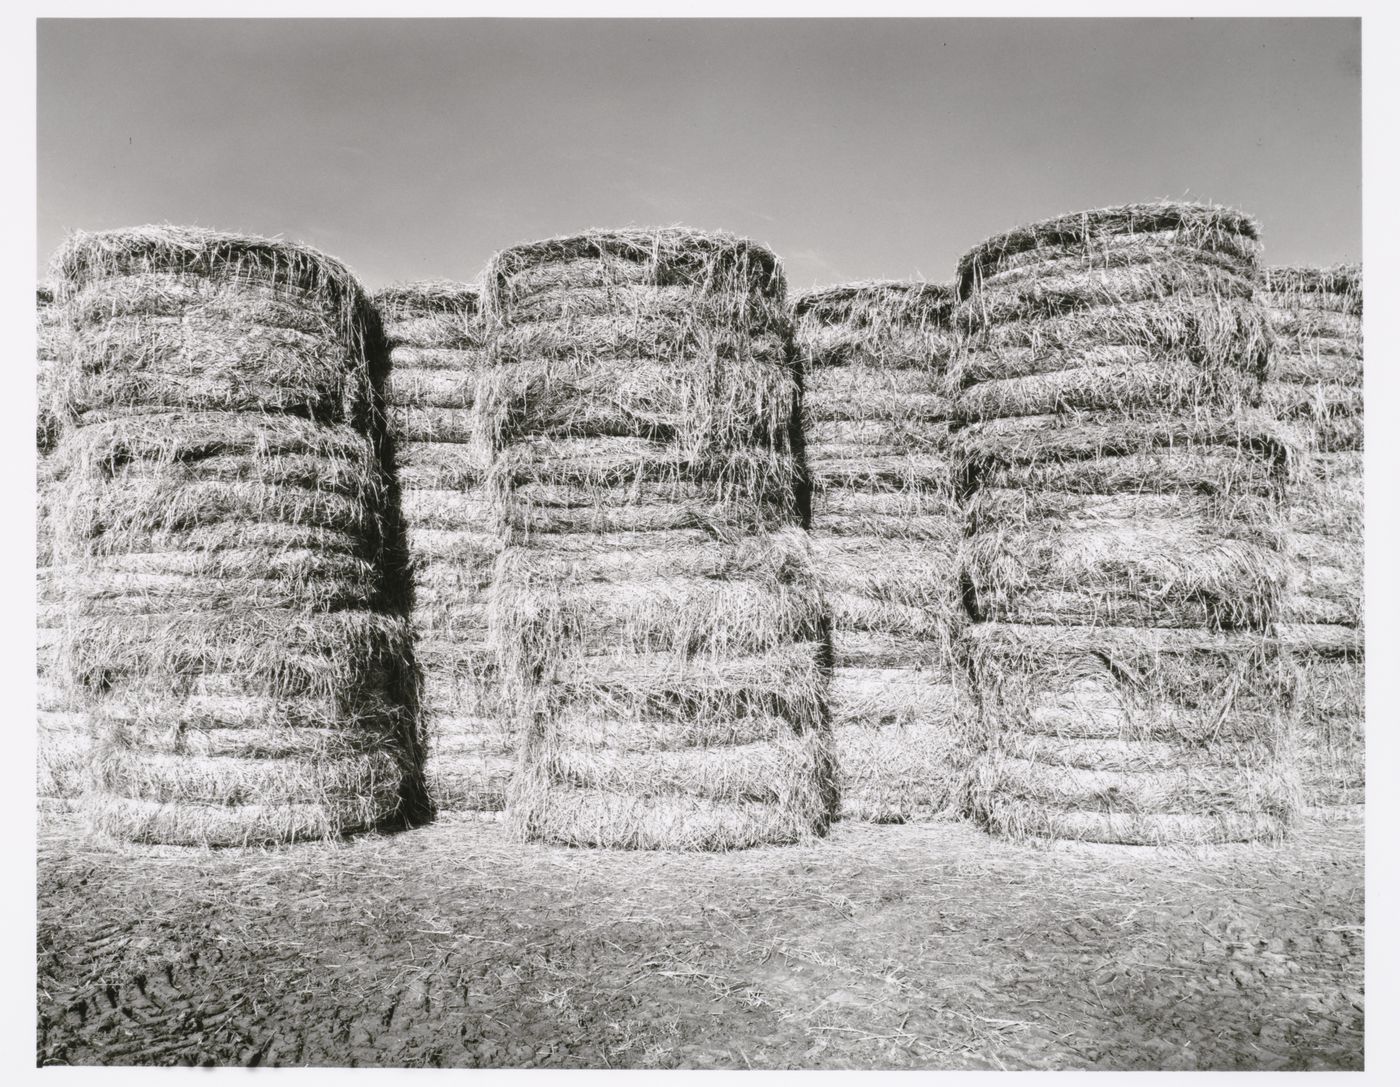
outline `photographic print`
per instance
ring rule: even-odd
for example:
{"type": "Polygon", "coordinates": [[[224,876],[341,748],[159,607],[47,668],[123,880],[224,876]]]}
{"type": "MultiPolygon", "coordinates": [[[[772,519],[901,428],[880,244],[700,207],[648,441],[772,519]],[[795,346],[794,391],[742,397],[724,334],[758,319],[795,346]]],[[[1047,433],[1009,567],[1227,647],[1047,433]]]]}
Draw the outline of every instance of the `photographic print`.
{"type": "Polygon", "coordinates": [[[1360,1070],[1364,1061],[1365,640],[1361,18],[40,18],[36,25],[37,1065],[511,1069],[1360,1070]]]}

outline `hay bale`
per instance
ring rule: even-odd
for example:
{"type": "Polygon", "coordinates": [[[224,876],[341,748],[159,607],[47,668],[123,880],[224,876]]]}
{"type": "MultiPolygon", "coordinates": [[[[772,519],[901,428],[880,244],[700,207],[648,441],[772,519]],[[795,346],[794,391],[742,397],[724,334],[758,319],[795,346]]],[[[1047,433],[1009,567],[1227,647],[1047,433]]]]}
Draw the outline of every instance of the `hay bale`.
{"type": "Polygon", "coordinates": [[[1130,205],[1047,220],[988,239],[963,257],[957,269],[958,324],[970,341],[951,369],[956,418],[962,422],[1079,410],[1186,412],[1240,402],[1257,403],[1272,348],[1272,335],[1264,312],[1254,299],[1260,269],[1257,230],[1251,219],[1231,210],[1198,205],[1161,203],[1130,205]]]}
{"type": "Polygon", "coordinates": [[[1129,420],[1108,412],[1006,420],[965,428],[953,438],[968,533],[963,555],[964,598],[975,620],[1023,623],[1137,625],[1263,630],[1278,615],[1284,580],[1284,536],[1276,506],[1290,450],[1263,419],[1129,420]]]}
{"type": "Polygon", "coordinates": [[[1290,697],[1291,672],[1272,641],[1250,633],[1215,633],[1205,630],[1099,626],[1062,626],[983,623],[969,629],[969,667],[987,721],[995,724],[986,752],[978,762],[972,802],[978,817],[999,833],[1065,837],[1128,844],[1199,843],[1284,835],[1299,801],[1292,731],[1279,728],[1279,709],[1290,697]]]}
{"type": "Polygon", "coordinates": [[[424,281],[390,286],[375,295],[391,352],[386,395],[413,596],[412,614],[417,660],[422,676],[421,705],[427,745],[425,771],[429,794],[437,811],[499,811],[514,763],[514,746],[496,708],[495,657],[488,640],[485,595],[499,548],[483,486],[485,463],[475,437],[474,407],[485,368],[476,286],[444,281],[424,281]]]}
{"type": "Polygon", "coordinates": [[[918,282],[867,282],[808,291],[793,300],[795,336],[803,367],[805,448],[811,482],[813,547],[832,617],[834,663],[831,709],[843,816],[881,823],[933,818],[954,808],[967,767],[961,694],[953,654],[961,614],[955,562],[962,534],[947,451],[950,405],[942,385],[953,347],[951,286],[918,282]]]}
{"type": "Polygon", "coordinates": [[[55,667],[64,611],[59,578],[54,568],[51,509],[64,493],[62,459],[54,455],[64,428],[51,402],[54,373],[59,366],[65,340],[62,316],[53,303],[53,289],[42,285],[36,290],[37,374],[36,455],[36,558],[37,796],[47,799],[71,799],[80,791],[88,738],[80,715],[70,712],[55,667]]]}
{"type": "Polygon", "coordinates": [[[71,237],[54,259],[70,345],[56,377],[54,400],[66,427],[59,452],[66,488],[53,513],[63,601],[62,672],[92,740],[83,804],[95,829],[117,837],[174,844],[231,845],[325,837],[415,815],[420,787],[411,650],[385,553],[397,534],[382,428],[383,347],[378,320],[348,270],[307,247],[190,228],[149,227],[71,237]]]}
{"type": "Polygon", "coordinates": [[[480,439],[492,458],[488,476],[495,520],[506,540],[489,593],[490,634],[501,664],[504,712],[520,731],[519,762],[507,809],[513,826],[526,837],[577,845],[718,850],[798,840],[824,831],[832,812],[826,618],[799,509],[800,446],[794,444],[799,375],[792,361],[781,271],[771,253],[743,239],[672,229],[588,233],[516,247],[494,256],[483,278],[491,375],[479,401],[480,439]]]}
{"type": "Polygon", "coordinates": [[[1265,298],[1278,345],[1277,364],[1265,391],[1264,406],[1290,433],[1301,452],[1288,489],[1285,508],[1290,579],[1281,607],[1282,639],[1292,648],[1301,675],[1298,706],[1304,789],[1310,804],[1327,805],[1361,803],[1364,789],[1364,649],[1363,566],[1364,556],[1362,275],[1359,266],[1331,268],[1269,268],[1265,274],[1265,298]]]}
{"type": "Polygon", "coordinates": [[[1020,228],[979,245],[959,265],[956,321],[961,339],[949,379],[953,397],[951,446],[966,535],[961,558],[963,600],[971,617],[966,666],[978,692],[983,735],[971,800],[976,817],[997,832],[1145,844],[1279,836],[1297,804],[1286,650],[1267,636],[1281,614],[1288,560],[1278,497],[1296,455],[1295,437],[1257,410],[1275,336],[1257,296],[1258,235],[1250,219],[1227,209],[1163,203],[1086,212],[1020,228]]]}

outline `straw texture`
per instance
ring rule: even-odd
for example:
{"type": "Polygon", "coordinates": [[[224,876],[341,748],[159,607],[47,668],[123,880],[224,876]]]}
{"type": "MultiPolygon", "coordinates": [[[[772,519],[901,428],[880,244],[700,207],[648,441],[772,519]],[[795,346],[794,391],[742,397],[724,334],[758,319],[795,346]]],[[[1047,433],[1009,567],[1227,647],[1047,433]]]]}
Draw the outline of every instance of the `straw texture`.
{"type": "Polygon", "coordinates": [[[483,488],[485,466],[480,445],[474,441],[475,402],[485,370],[477,286],[447,281],[423,281],[390,286],[375,295],[389,349],[390,367],[386,392],[413,596],[412,617],[417,661],[421,672],[421,706],[426,742],[425,777],[437,812],[502,810],[515,752],[496,707],[495,659],[488,637],[485,596],[498,549],[483,488]]]}
{"type": "Polygon", "coordinates": [[[62,492],[62,458],[54,455],[64,429],[52,403],[53,378],[63,351],[64,329],[59,310],[54,306],[52,289],[43,285],[36,290],[37,376],[36,455],[36,573],[37,795],[45,799],[70,799],[80,791],[88,739],[81,720],[66,704],[55,664],[63,614],[59,577],[53,565],[53,529],[49,510],[62,492]]]}
{"type": "Polygon", "coordinates": [[[490,633],[497,648],[507,709],[520,729],[519,762],[507,809],[513,826],[526,837],[577,845],[718,850],[793,841],[824,831],[834,808],[829,729],[827,620],[801,519],[803,500],[798,391],[781,271],[771,253],[743,239],[673,228],[584,234],[515,247],[493,257],[482,282],[492,375],[479,403],[493,514],[506,540],[490,590],[490,633]]]}
{"type": "Polygon", "coordinates": [[[1287,494],[1289,582],[1281,604],[1281,639],[1290,646],[1300,673],[1298,696],[1301,766],[1307,802],[1326,806],[1360,803],[1364,797],[1364,621],[1363,576],[1364,543],[1362,274],[1358,266],[1331,268],[1271,268],[1266,271],[1264,295],[1277,341],[1276,365],[1265,390],[1265,407],[1291,435],[1300,452],[1287,494]]]}
{"type": "Polygon", "coordinates": [[[970,795],[975,816],[996,832],[1148,844],[1278,836],[1298,803],[1286,649],[1267,637],[1279,616],[1287,569],[1278,500],[1292,453],[1289,437],[1256,411],[1274,339],[1257,294],[1259,246],[1253,222],[1229,209],[1163,202],[1081,213],[1020,228],[977,246],[959,265],[959,352],[951,373],[956,484],[966,519],[961,581],[972,624],[966,665],[981,702],[983,747],[970,795]]]}
{"type": "Polygon", "coordinates": [[[322,837],[383,824],[422,808],[413,660],[395,581],[386,575],[386,556],[399,535],[383,436],[383,343],[377,319],[360,287],[344,267],[303,246],[188,228],[149,227],[71,237],[53,261],[70,345],[55,380],[54,401],[65,428],[60,450],[66,486],[52,513],[63,595],[62,672],[93,739],[83,805],[96,829],[120,837],[173,844],[234,845],[322,837]]]}
{"type": "Polygon", "coordinates": [[[803,367],[805,443],[812,489],[811,531],[821,581],[832,610],[833,654],[832,714],[843,817],[882,822],[925,820],[954,810],[969,766],[963,694],[953,652],[963,615],[956,572],[962,521],[954,502],[947,448],[950,407],[943,383],[954,345],[951,286],[918,282],[867,282],[809,291],[793,299],[796,342],[803,367]]]}

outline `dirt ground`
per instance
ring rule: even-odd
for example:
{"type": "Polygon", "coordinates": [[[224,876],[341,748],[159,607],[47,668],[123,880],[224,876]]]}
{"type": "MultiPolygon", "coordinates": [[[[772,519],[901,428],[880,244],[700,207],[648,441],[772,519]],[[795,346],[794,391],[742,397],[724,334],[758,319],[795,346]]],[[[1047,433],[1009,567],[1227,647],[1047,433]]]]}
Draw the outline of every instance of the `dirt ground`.
{"type": "Polygon", "coordinates": [[[713,856],[596,852],[517,844],[495,823],[461,818],[393,836],[255,852],[106,847],[82,840],[71,814],[45,813],[38,843],[38,1064],[186,1064],[519,1067],[1350,1069],[1363,1066],[1363,825],[1360,810],[1309,817],[1284,847],[1229,846],[1196,853],[1061,844],[1051,847],[996,842],[968,825],[840,826],[821,844],[713,856]]]}

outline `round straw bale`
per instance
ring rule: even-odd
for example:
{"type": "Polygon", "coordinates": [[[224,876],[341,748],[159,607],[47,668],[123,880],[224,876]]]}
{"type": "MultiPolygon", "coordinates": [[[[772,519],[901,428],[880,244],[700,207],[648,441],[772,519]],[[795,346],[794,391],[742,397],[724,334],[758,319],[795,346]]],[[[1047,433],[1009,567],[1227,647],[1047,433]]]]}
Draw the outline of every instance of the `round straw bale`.
{"type": "Polygon", "coordinates": [[[962,734],[966,726],[965,696],[956,684],[941,683],[912,669],[839,667],[833,677],[833,734],[842,818],[879,823],[906,823],[958,814],[972,761],[971,738],[962,734]]]}
{"type": "Polygon", "coordinates": [[[1192,512],[1179,508],[1167,516],[1153,516],[1149,504],[1128,496],[1113,504],[1083,502],[1080,495],[1068,495],[1060,511],[1050,511],[1044,499],[1018,507],[1008,500],[994,505],[977,503],[971,518],[973,532],[962,554],[966,598],[975,619],[1014,622],[1102,622],[1111,625],[1196,626],[1214,629],[1263,629],[1279,610],[1285,575],[1280,535],[1272,525],[1237,521],[1219,516],[1220,503],[1200,502],[1192,512]]]}
{"type": "Polygon", "coordinates": [[[979,695],[985,745],[971,791],[974,814],[992,829],[1011,834],[1068,834],[1106,841],[1214,840],[1281,833],[1297,803],[1290,687],[1265,635],[1284,612],[1288,567],[1279,497],[1298,464],[1300,436],[1256,410],[1275,340],[1264,303],[1255,226],[1230,209],[1164,203],[1107,209],[1037,223],[991,239],[967,254],[959,265],[956,321],[961,337],[949,380],[953,398],[951,447],[966,533],[960,556],[963,600],[973,620],[964,658],[979,695]],[[1101,749],[1103,742],[1153,745],[1149,748],[1101,749]],[[1229,642],[1209,642],[1213,632],[1235,632],[1229,642]],[[1059,741],[1094,744],[1057,751],[1059,741]]]}
{"type": "Polygon", "coordinates": [[[1271,297],[1289,311],[1304,309],[1336,312],[1356,317],[1362,316],[1363,296],[1363,279],[1360,265],[1343,265],[1326,268],[1310,267],[1270,267],[1263,270],[1264,284],[1271,297]]]}
{"type": "Polygon", "coordinates": [[[1059,259],[1069,254],[1090,256],[1110,252],[1117,247],[1132,251],[1141,246],[1185,246],[1195,251],[1233,257],[1247,267],[1258,267],[1258,231],[1252,219],[1230,208],[1184,203],[1158,202],[1133,204],[1065,215],[1014,229],[983,242],[960,260],[957,271],[958,297],[966,299],[976,281],[990,268],[995,269],[1014,259],[1021,265],[1059,259]]]}
{"type": "Polygon", "coordinates": [[[385,354],[378,318],[348,269],[304,246],[190,228],[148,227],[71,237],[53,261],[71,342],[57,387],[68,430],[61,450],[67,487],[54,534],[66,615],[60,650],[65,682],[80,700],[93,742],[84,804],[98,829],[123,837],[188,844],[235,844],[349,832],[412,814],[420,774],[409,641],[384,567],[384,548],[394,533],[380,399],[385,354]]]}
{"type": "MultiPolygon", "coordinates": [[[[421,489],[434,490],[455,490],[468,493],[484,484],[484,465],[475,446],[456,443],[406,440],[399,431],[400,437],[396,447],[396,458],[400,490],[404,493],[421,489]]],[[[407,529],[411,531],[418,527],[408,522],[407,529]]]]}
{"type": "Polygon", "coordinates": [[[1089,839],[1154,844],[1189,826],[1192,840],[1229,840],[1242,829],[1273,836],[1284,829],[1299,801],[1290,711],[1292,677],[1287,659],[1270,641],[1250,635],[1119,627],[1038,627],[989,622],[971,628],[969,662],[982,702],[986,752],[979,759],[972,794],[975,815],[995,831],[1012,834],[1073,833],[1079,827],[1089,839]],[[1101,821],[1095,824],[1074,814],[1091,812],[1101,821]]]}
{"type": "Polygon", "coordinates": [[[1076,410],[1198,411],[1215,405],[1228,411],[1257,400],[1273,341],[1268,323],[1254,296],[1259,276],[1257,233],[1251,220],[1234,211],[1198,205],[1161,203],[1106,209],[1040,222],[990,239],[967,254],[959,264],[957,321],[964,332],[951,378],[956,418],[972,420],[1076,410]]]}
{"type": "Polygon", "coordinates": [[[1181,812],[1143,813],[1106,807],[1100,811],[1066,810],[1055,803],[1047,804],[1015,796],[998,794],[987,799],[987,823],[1009,837],[1031,837],[1129,845],[1200,845],[1244,841],[1274,842],[1287,836],[1289,819],[1263,811],[1181,812]]]}
{"type": "Polygon", "coordinates": [[[941,372],[951,357],[956,342],[951,327],[954,297],[948,285],[913,281],[865,281],[802,292],[793,299],[795,334],[809,372],[812,368],[867,367],[886,373],[907,369],[922,373],[941,372]]]}
{"type": "Polygon", "coordinates": [[[167,800],[125,796],[90,790],[83,797],[84,811],[94,832],[139,843],[196,846],[259,846],[329,838],[345,832],[347,828],[371,825],[382,817],[373,789],[367,801],[361,784],[353,794],[323,795],[304,803],[281,800],[268,804],[205,802],[187,799],[167,800]]]}
{"type": "Polygon", "coordinates": [[[1309,804],[1332,805],[1362,802],[1364,785],[1364,639],[1359,631],[1363,621],[1363,419],[1362,280],[1359,266],[1331,268],[1271,268],[1265,272],[1266,299],[1281,355],[1274,378],[1265,389],[1264,407],[1288,430],[1302,451],[1286,489],[1285,519],[1291,531],[1287,549],[1290,576],[1281,611],[1280,639],[1291,648],[1298,670],[1297,702],[1303,786],[1309,804]]]}
{"type": "Polygon", "coordinates": [[[800,511],[799,372],[793,361],[781,270],[772,254],[741,238],[666,229],[592,233],[516,247],[495,256],[484,274],[483,302],[493,374],[478,403],[482,439],[492,455],[488,487],[509,540],[492,584],[491,630],[500,652],[504,690],[525,732],[509,810],[518,833],[549,841],[630,848],[723,849],[794,840],[824,831],[833,809],[825,671],[825,617],[806,542],[792,532],[800,511]],[[739,722],[764,723],[765,735],[745,735],[739,722]]]}
{"type": "MultiPolygon", "coordinates": [[[[664,721],[668,730],[693,747],[727,742],[720,737],[732,737],[735,719],[759,716],[779,721],[788,731],[820,731],[826,712],[827,683],[823,676],[824,643],[811,641],[752,656],[712,660],[678,660],[674,654],[632,653],[577,657],[559,663],[552,686],[538,696],[556,718],[566,710],[595,708],[628,728],[647,728],[649,722],[664,721]]],[[[518,682],[518,677],[507,672],[503,679],[518,682]]]]}
{"type": "Polygon", "coordinates": [[[950,410],[944,379],[956,343],[951,321],[954,299],[950,286],[917,282],[870,282],[806,292],[793,302],[796,338],[804,369],[805,444],[811,481],[814,543],[833,624],[833,709],[843,817],[889,822],[932,817],[952,804],[966,769],[958,720],[960,691],[955,685],[936,686],[932,677],[950,667],[961,611],[955,561],[961,533],[947,448],[950,410]],[[909,687],[925,686],[937,698],[910,700],[909,687]],[[862,684],[879,675],[885,691],[877,693],[862,684]]]}
{"type": "Polygon", "coordinates": [[[191,228],[146,227],[72,236],[53,260],[73,335],[72,364],[66,367],[59,394],[69,413],[108,408],[292,411],[323,420],[364,424],[363,414],[371,408],[370,371],[364,362],[367,337],[379,334],[367,297],[344,266],[305,246],[191,228]],[[295,309],[303,314],[300,322],[288,322],[286,312],[295,309]]]}
{"type": "Polygon", "coordinates": [[[531,786],[543,771],[531,768],[516,776],[507,809],[520,833],[529,838],[576,846],[687,851],[724,851],[803,841],[811,837],[813,824],[829,819],[829,801],[811,802],[810,771],[804,775],[804,787],[777,804],[769,800],[713,799],[686,793],[654,795],[632,791],[609,791],[584,788],[550,781],[531,786]],[[531,803],[534,792],[548,792],[549,803],[531,803]]]}

